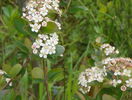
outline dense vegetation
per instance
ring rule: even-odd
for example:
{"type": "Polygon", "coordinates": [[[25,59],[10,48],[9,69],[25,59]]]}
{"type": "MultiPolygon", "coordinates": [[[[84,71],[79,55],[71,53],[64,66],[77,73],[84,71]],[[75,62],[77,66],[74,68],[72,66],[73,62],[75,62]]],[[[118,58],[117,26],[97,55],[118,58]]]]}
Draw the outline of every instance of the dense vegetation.
{"type": "Polygon", "coordinates": [[[0,100],[47,100],[47,92],[46,86],[44,83],[45,80],[44,77],[43,66],[46,65],[48,78],[48,89],[51,99],[52,100],[132,100],[132,90],[123,92],[118,88],[109,87],[103,88],[100,92],[96,93],[83,94],[79,91],[78,80],[79,74],[87,68],[93,66],[95,61],[99,60],[100,58],[99,54],[96,52],[99,45],[97,42],[108,43],[116,47],[120,51],[119,56],[122,57],[132,57],[132,1],[130,0],[60,0],[60,8],[62,11],[62,16],[60,17],[55,14],[51,15],[53,19],[57,18],[62,25],[62,30],[57,30],[55,25],[51,24],[41,30],[41,33],[49,33],[57,31],[60,40],[59,43],[65,47],[65,51],[62,57],[55,56],[45,60],[41,59],[40,57],[33,54],[31,46],[37,36],[38,33],[32,32],[27,21],[21,17],[22,15],[22,7],[25,6],[24,3],[27,0],[0,0],[0,69],[4,70],[7,74],[4,76],[0,76],[0,100]],[[12,79],[7,83],[5,82],[4,77],[12,79]],[[10,87],[10,82],[12,84],[10,87]]]}

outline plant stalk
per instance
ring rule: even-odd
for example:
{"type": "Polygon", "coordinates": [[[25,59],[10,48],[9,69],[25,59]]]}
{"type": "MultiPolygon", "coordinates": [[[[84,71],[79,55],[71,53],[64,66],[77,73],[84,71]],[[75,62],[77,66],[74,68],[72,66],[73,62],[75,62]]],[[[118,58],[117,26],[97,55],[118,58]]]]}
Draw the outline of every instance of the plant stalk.
{"type": "Polygon", "coordinates": [[[46,88],[47,96],[47,100],[51,100],[50,97],[50,93],[48,89],[48,70],[46,61],[43,59],[43,64],[44,76],[44,84],[46,88]]]}

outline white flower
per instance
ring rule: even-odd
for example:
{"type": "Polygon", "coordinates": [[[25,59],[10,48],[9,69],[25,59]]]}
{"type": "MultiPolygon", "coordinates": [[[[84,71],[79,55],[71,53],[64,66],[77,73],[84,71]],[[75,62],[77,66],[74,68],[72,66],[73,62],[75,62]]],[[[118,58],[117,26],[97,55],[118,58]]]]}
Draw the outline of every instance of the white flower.
{"type": "Polygon", "coordinates": [[[117,84],[118,82],[119,84],[123,82],[121,80],[117,80],[117,84]]]}
{"type": "Polygon", "coordinates": [[[59,0],[54,0],[53,2],[53,6],[55,10],[58,10],[59,4],[58,6],[59,0]]]}
{"type": "Polygon", "coordinates": [[[123,91],[126,91],[127,87],[124,85],[119,88],[123,91]]]}
{"type": "Polygon", "coordinates": [[[49,53],[50,46],[46,44],[44,44],[41,50],[43,53],[44,51],[46,55],[47,54],[49,53]]]}
{"type": "Polygon", "coordinates": [[[58,44],[59,38],[58,40],[58,35],[55,33],[51,34],[51,35],[50,39],[46,41],[46,44],[49,45],[53,46],[58,44]]]}
{"type": "Polygon", "coordinates": [[[36,25],[34,29],[33,27],[35,26],[30,25],[32,29],[33,32],[38,32],[40,28],[40,24],[41,25],[44,27],[48,26],[47,25],[47,22],[51,22],[55,23],[58,27],[60,30],[61,28],[61,27],[60,23],[52,20],[48,17],[49,13],[49,11],[53,11],[56,12],[60,15],[61,13],[59,12],[61,12],[59,8],[59,1],[57,0],[39,0],[41,1],[37,0],[31,0],[27,2],[26,7],[24,7],[22,11],[23,11],[23,15],[22,13],[23,18],[29,19],[27,20],[34,25],[34,24],[39,23],[38,28],[36,28],[36,25]]]}
{"type": "Polygon", "coordinates": [[[9,83],[9,86],[12,86],[12,82],[10,82],[11,80],[10,78],[6,78],[6,82],[9,83]],[[9,82],[10,82],[10,83],[9,82]]]}
{"type": "MultiPolygon", "coordinates": [[[[33,1],[31,1],[27,3],[26,7],[27,9],[31,9],[36,6],[33,4],[37,4],[33,1]]],[[[25,8],[25,10],[26,10],[26,9],[25,8]]]]}
{"type": "Polygon", "coordinates": [[[45,17],[45,21],[48,22],[52,21],[49,17],[45,17]]]}
{"type": "Polygon", "coordinates": [[[23,15],[21,16],[26,17],[26,14],[24,13],[21,14],[23,15]]]}
{"type": "Polygon", "coordinates": [[[110,48],[105,48],[105,50],[104,51],[107,56],[113,53],[115,49],[115,47],[108,47],[110,48]]]}
{"type": "Polygon", "coordinates": [[[33,19],[35,23],[42,22],[43,20],[43,18],[39,13],[35,15],[34,14],[33,19]]]}
{"type": "Polygon", "coordinates": [[[102,59],[102,64],[109,64],[109,62],[113,60],[113,59],[109,57],[107,58],[103,60],[102,59]]]}
{"type": "Polygon", "coordinates": [[[112,80],[112,82],[111,82],[114,87],[118,86],[117,85],[122,83],[122,81],[120,80],[114,80],[116,79],[112,80]]]}
{"type": "Polygon", "coordinates": [[[50,54],[55,54],[56,52],[56,47],[54,46],[49,46],[49,54],[52,55],[50,54]]]}
{"type": "Polygon", "coordinates": [[[55,40],[51,38],[52,39],[47,40],[46,43],[48,45],[54,46],[54,45],[58,44],[58,41],[55,40]]]}
{"type": "Polygon", "coordinates": [[[106,70],[105,70],[101,68],[95,67],[91,67],[93,68],[89,68],[87,69],[79,75],[79,80],[78,78],[79,82],[78,83],[82,89],[81,90],[83,89],[83,93],[84,91],[87,92],[89,92],[89,87],[88,83],[95,81],[102,82],[103,82],[104,78],[107,74],[106,75],[106,70]],[[88,91],[87,90],[88,88],[88,91]]]}
{"type": "Polygon", "coordinates": [[[101,44],[101,49],[103,49],[110,46],[108,45],[110,44],[103,44],[102,46],[101,44]]]}
{"type": "Polygon", "coordinates": [[[62,54],[59,56],[63,57],[65,55],[62,54]]]}
{"type": "Polygon", "coordinates": [[[124,68],[122,75],[126,76],[131,77],[131,70],[125,69],[124,68]]]}
{"type": "Polygon", "coordinates": [[[120,75],[121,75],[121,72],[117,70],[114,72],[114,74],[115,76],[120,75]]]}
{"type": "Polygon", "coordinates": [[[39,33],[38,37],[44,40],[47,40],[48,39],[48,35],[40,34],[39,33]]]}
{"type": "Polygon", "coordinates": [[[30,16],[24,16],[30,21],[34,20],[33,19],[33,16],[29,15],[30,16]]]}
{"type": "Polygon", "coordinates": [[[128,79],[130,80],[126,80],[126,86],[130,88],[132,88],[132,78],[128,79]]]}
{"type": "Polygon", "coordinates": [[[118,54],[119,52],[119,51],[114,49],[116,48],[114,47],[109,44],[105,44],[101,45],[100,49],[104,51],[105,55],[108,56],[112,54],[118,54]]]}
{"type": "Polygon", "coordinates": [[[33,8],[29,10],[31,11],[28,12],[28,14],[34,16],[36,14],[36,10],[33,8]]]}
{"type": "Polygon", "coordinates": [[[46,16],[48,13],[48,9],[47,11],[46,7],[43,7],[39,9],[40,13],[42,16],[46,16]]]}
{"type": "Polygon", "coordinates": [[[45,21],[43,21],[42,24],[42,26],[45,26],[43,27],[47,26],[47,22],[45,21]]]}
{"type": "Polygon", "coordinates": [[[33,53],[36,54],[38,53],[38,50],[37,49],[33,49],[33,53]]]}
{"type": "Polygon", "coordinates": [[[46,3],[51,3],[53,1],[51,0],[45,0],[46,3]]]}
{"type": "Polygon", "coordinates": [[[119,54],[119,51],[117,50],[114,52],[117,54],[119,54]]]}
{"type": "Polygon", "coordinates": [[[43,45],[43,40],[41,39],[36,39],[35,43],[39,46],[38,48],[43,45]]]}
{"type": "Polygon", "coordinates": [[[2,75],[6,73],[5,71],[1,70],[0,71],[0,75],[2,75]]]}
{"type": "Polygon", "coordinates": [[[58,40],[58,36],[55,31],[52,35],[51,33],[51,37],[58,40]]]}
{"type": "Polygon", "coordinates": [[[80,81],[77,83],[84,87],[87,87],[87,81],[85,77],[85,72],[82,72],[80,75],[78,80],[80,81]]]}
{"type": "Polygon", "coordinates": [[[41,25],[36,23],[34,24],[30,24],[31,28],[32,26],[32,31],[34,32],[38,32],[38,31],[41,27],[41,25]]]}
{"type": "Polygon", "coordinates": [[[43,5],[48,9],[52,9],[52,6],[48,4],[43,5]]]}
{"type": "Polygon", "coordinates": [[[40,52],[39,56],[45,58],[47,58],[47,51],[48,53],[47,49],[44,49],[44,48],[40,50],[40,52]]]}
{"type": "Polygon", "coordinates": [[[58,44],[59,38],[58,40],[58,35],[55,33],[53,33],[49,35],[39,34],[38,33],[38,37],[35,42],[34,42],[32,46],[33,52],[35,54],[39,54],[40,57],[47,58],[48,55],[55,54],[56,52],[56,45],[58,44]]]}
{"type": "Polygon", "coordinates": [[[41,44],[42,46],[43,44],[41,39],[38,39],[33,43],[32,48],[33,49],[35,49],[40,48],[41,44]]]}

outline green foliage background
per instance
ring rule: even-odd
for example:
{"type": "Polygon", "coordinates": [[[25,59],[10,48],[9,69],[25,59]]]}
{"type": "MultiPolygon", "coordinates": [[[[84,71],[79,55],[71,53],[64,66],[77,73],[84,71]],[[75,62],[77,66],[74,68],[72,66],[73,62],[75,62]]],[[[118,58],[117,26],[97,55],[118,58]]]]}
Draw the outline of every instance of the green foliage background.
{"type": "MultiPolygon", "coordinates": [[[[118,48],[120,52],[120,56],[125,57],[132,57],[132,0],[61,0],[60,8],[62,9],[63,13],[61,18],[58,18],[62,25],[62,30],[58,31],[60,38],[60,42],[65,48],[65,52],[63,57],[55,57],[51,60],[46,61],[48,69],[49,67],[48,76],[49,90],[52,96],[52,100],[116,100],[131,100],[132,96],[131,92],[126,92],[122,93],[119,89],[113,88],[109,88],[103,89],[99,92],[95,98],[91,98],[88,94],[84,95],[79,91],[78,83],[78,76],[80,72],[89,67],[93,65],[93,61],[92,57],[99,55],[93,54],[95,49],[97,45],[95,42],[99,36],[103,42],[109,43],[113,45],[118,48]],[[109,94],[107,95],[102,97],[103,94],[109,94]]],[[[43,83],[44,80],[42,66],[42,60],[38,57],[32,54],[31,45],[37,35],[36,33],[31,32],[30,28],[28,24],[25,20],[21,18],[21,8],[23,5],[25,0],[0,0],[0,65],[1,69],[7,72],[10,76],[5,76],[11,78],[13,82],[13,87],[5,86],[2,80],[0,83],[0,100],[46,100],[45,86],[43,83]]],[[[48,25],[48,27],[43,29],[41,33],[56,31],[56,27],[53,25],[48,25]]],[[[53,17],[59,17],[54,15],[53,17]]]]}

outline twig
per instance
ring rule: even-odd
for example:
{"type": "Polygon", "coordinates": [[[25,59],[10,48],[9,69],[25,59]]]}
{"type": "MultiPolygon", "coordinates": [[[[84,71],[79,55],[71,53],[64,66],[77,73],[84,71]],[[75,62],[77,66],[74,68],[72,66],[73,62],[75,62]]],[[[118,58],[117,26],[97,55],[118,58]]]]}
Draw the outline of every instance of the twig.
{"type": "Polygon", "coordinates": [[[17,77],[12,78],[7,84],[6,83],[2,89],[3,91],[13,80],[17,77]]]}

